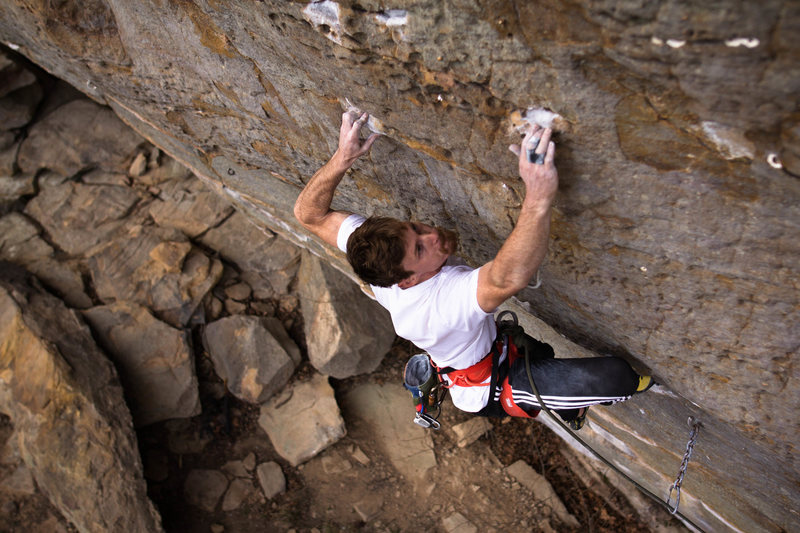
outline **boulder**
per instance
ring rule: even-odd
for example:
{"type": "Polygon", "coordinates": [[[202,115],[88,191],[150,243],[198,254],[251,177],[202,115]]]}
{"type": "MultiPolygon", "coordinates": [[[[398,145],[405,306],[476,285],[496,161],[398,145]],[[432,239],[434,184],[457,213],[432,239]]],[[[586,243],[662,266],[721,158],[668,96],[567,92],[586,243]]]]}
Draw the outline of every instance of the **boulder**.
{"type": "Polygon", "coordinates": [[[16,267],[4,262],[0,267],[0,379],[0,412],[8,414],[14,427],[21,456],[39,488],[66,519],[80,531],[113,531],[123,525],[129,531],[161,531],[160,518],[148,497],[131,417],[114,367],[94,343],[88,328],[76,313],[70,311],[56,298],[43,291],[32,278],[16,267]]]}
{"type": "Polygon", "coordinates": [[[202,243],[212,249],[217,251],[226,259],[234,263],[242,272],[242,277],[254,290],[256,297],[262,298],[275,296],[285,293],[288,286],[295,277],[300,264],[300,249],[282,238],[274,236],[275,234],[256,225],[243,214],[237,211],[220,225],[210,230],[200,238],[202,243]]]}
{"type": "Polygon", "coordinates": [[[243,479],[234,479],[230,484],[222,500],[221,509],[226,512],[236,510],[256,492],[251,481],[243,479]]]}
{"type": "Polygon", "coordinates": [[[0,50],[1,57],[0,62],[0,129],[7,130],[21,128],[27,125],[33,117],[39,103],[43,96],[42,88],[34,74],[20,62],[16,61],[0,50]]]}
{"type": "Polygon", "coordinates": [[[139,200],[137,193],[129,187],[109,185],[90,185],[74,182],[66,182],[56,186],[45,188],[26,205],[25,213],[37,220],[47,232],[52,242],[70,255],[80,255],[109,238],[110,234],[121,227],[133,208],[139,200]]]}
{"type": "Polygon", "coordinates": [[[33,126],[21,147],[18,156],[18,165],[25,172],[34,173],[43,168],[48,168],[64,176],[73,176],[81,170],[93,167],[98,167],[113,171],[125,172],[125,162],[134,152],[137,146],[143,142],[142,138],[122,122],[109,108],[103,107],[87,99],[72,100],[56,109],[33,126]]]}
{"type": "Polygon", "coordinates": [[[573,515],[569,513],[561,500],[545,477],[539,474],[523,460],[519,460],[506,468],[506,471],[518,481],[532,492],[536,502],[540,502],[550,509],[555,517],[562,523],[571,528],[579,528],[581,524],[578,521],[573,515]]]}
{"type": "Polygon", "coordinates": [[[14,199],[24,194],[32,194],[33,191],[27,192],[26,188],[33,189],[34,174],[18,174],[16,162],[18,150],[21,143],[15,140],[16,136],[10,132],[4,132],[0,131],[0,178],[2,178],[2,183],[0,183],[0,201],[6,202],[10,199],[14,199]],[[25,183],[24,186],[19,182],[25,183]]]}
{"type": "Polygon", "coordinates": [[[442,526],[445,533],[477,533],[478,529],[474,524],[460,513],[455,512],[442,519],[442,526]]]}
{"type": "Polygon", "coordinates": [[[413,423],[414,411],[410,395],[401,385],[389,384],[366,384],[350,390],[343,398],[342,409],[368,426],[377,443],[384,451],[395,468],[409,481],[421,490],[431,482],[431,473],[437,464],[431,432],[413,423]]]}
{"type": "Polygon", "coordinates": [[[2,155],[0,155],[0,206],[3,203],[9,203],[22,197],[35,193],[34,176],[27,174],[12,176],[13,170],[3,167],[2,155]],[[9,171],[4,173],[4,169],[9,171]]]}
{"type": "Polygon", "coordinates": [[[83,312],[84,317],[92,328],[99,343],[109,355],[117,368],[128,398],[135,425],[143,426],[167,419],[193,417],[201,412],[193,355],[186,332],[176,329],[157,319],[144,307],[126,302],[118,302],[108,305],[94,307],[83,312]]]}
{"type": "Polygon", "coordinates": [[[191,238],[195,238],[209,229],[216,226],[233,211],[233,206],[223,198],[210,190],[196,176],[181,180],[172,180],[162,186],[158,195],[149,208],[149,214],[159,226],[176,228],[191,238]]]}
{"type": "Polygon", "coordinates": [[[256,471],[259,482],[264,495],[268,500],[286,491],[286,481],[280,465],[273,461],[259,464],[256,471]]]}
{"type": "Polygon", "coordinates": [[[344,437],[346,429],[334,396],[334,392],[326,376],[316,375],[309,381],[297,383],[284,390],[282,394],[270,400],[262,406],[258,423],[268,436],[278,454],[293,466],[301,464],[344,437]]]}
{"type": "Polygon", "coordinates": [[[294,360],[285,347],[293,353],[297,354],[298,349],[288,337],[278,319],[252,316],[237,315],[217,320],[207,325],[203,330],[203,342],[214,364],[215,369],[220,378],[225,382],[230,392],[241,400],[253,403],[262,403],[279,391],[290,379],[299,361],[294,360]],[[282,331],[281,342],[273,335],[272,330],[282,331]]]}
{"type": "Polygon", "coordinates": [[[466,421],[453,426],[452,430],[456,438],[457,447],[463,448],[476,441],[493,427],[489,421],[484,417],[473,417],[466,421]]]}
{"type": "Polygon", "coordinates": [[[340,379],[375,370],[389,350],[396,336],[388,312],[361,292],[360,288],[348,278],[332,267],[322,262],[312,254],[304,253],[298,279],[298,290],[300,294],[309,359],[312,365],[322,373],[340,379]]]}
{"type": "Polygon", "coordinates": [[[88,261],[97,296],[104,302],[126,301],[146,306],[160,319],[175,327],[181,328],[186,325],[205,296],[221,277],[223,268],[219,260],[210,258],[190,243],[184,235],[176,230],[147,226],[133,226],[124,234],[102,246],[88,261]]]}
{"type": "Polygon", "coordinates": [[[216,508],[221,498],[228,488],[228,480],[224,474],[215,470],[209,470],[197,469],[189,472],[184,483],[184,492],[187,502],[208,512],[213,512],[216,508]]]}
{"type": "Polygon", "coordinates": [[[54,257],[54,250],[40,235],[40,230],[22,213],[12,212],[0,219],[0,259],[23,267],[36,275],[43,284],[55,292],[70,306],[76,308],[85,308],[92,305],[91,299],[87,296],[79,265],[75,260],[58,261],[54,257]]]}

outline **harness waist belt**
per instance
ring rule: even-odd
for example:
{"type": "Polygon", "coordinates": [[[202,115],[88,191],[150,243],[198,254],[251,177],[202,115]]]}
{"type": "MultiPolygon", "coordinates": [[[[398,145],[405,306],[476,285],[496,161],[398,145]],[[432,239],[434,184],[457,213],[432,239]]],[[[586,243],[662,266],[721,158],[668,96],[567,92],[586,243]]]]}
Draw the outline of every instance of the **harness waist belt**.
{"type": "Polygon", "coordinates": [[[471,366],[464,369],[455,370],[449,369],[444,369],[449,371],[441,373],[445,374],[451,383],[444,388],[450,388],[454,386],[466,387],[487,386],[491,384],[485,381],[492,375],[492,354],[491,352],[478,362],[471,366]]]}

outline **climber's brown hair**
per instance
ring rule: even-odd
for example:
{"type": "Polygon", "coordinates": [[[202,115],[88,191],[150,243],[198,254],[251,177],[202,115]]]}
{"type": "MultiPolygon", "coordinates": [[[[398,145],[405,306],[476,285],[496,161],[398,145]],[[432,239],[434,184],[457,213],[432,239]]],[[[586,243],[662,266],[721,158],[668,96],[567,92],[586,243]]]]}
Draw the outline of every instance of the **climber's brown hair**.
{"type": "Polygon", "coordinates": [[[402,266],[406,251],[405,236],[409,225],[394,218],[384,217],[370,217],[351,234],[347,242],[347,258],[356,275],[368,284],[383,287],[389,287],[414,274],[405,270],[402,266]]]}

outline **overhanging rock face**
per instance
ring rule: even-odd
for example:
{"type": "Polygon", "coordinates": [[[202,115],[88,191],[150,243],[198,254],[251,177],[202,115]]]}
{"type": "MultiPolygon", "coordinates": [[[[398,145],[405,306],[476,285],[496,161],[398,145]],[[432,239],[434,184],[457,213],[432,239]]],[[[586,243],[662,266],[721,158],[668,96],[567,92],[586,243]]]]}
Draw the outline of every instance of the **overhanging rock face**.
{"type": "Polygon", "coordinates": [[[10,0],[0,5],[0,37],[6,44],[113,109],[140,132],[184,162],[254,218],[345,269],[342,256],[305,233],[290,215],[299,189],[335,149],[341,112],[351,106],[372,113],[371,127],[386,134],[339,188],[334,208],[418,219],[459,231],[463,255],[475,265],[491,259],[512,228],[523,191],[508,146],[528,108],[546,108],[560,116],[557,155],[561,184],[553,219],[553,238],[540,289],[522,291],[519,304],[544,322],[531,327],[554,343],[560,356],[582,349],[622,355],[650,370],[677,396],[658,395],[604,411],[602,441],[634,442],[644,451],[617,459],[662,493],[677,470],[688,433],[686,418],[692,413],[705,421],[683,496],[682,511],[703,527],[774,531],[798,527],[797,455],[799,398],[796,353],[800,341],[797,276],[800,175],[800,7],[776,0],[747,4],[723,0],[707,7],[674,1],[658,2],[369,1],[352,2],[148,1],[97,0],[60,2],[10,0]],[[742,463],[759,479],[741,480],[742,463]],[[651,460],[652,474],[639,461],[651,460]]]}

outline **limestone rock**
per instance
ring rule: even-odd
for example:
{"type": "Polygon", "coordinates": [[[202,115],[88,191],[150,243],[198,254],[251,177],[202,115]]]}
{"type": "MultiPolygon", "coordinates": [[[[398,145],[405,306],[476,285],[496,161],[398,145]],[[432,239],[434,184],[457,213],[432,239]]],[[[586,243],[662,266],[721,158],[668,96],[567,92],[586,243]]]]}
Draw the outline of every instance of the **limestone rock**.
{"type": "Polygon", "coordinates": [[[80,181],[85,184],[90,185],[99,185],[130,186],[130,180],[125,174],[107,171],[102,169],[94,169],[82,175],[80,181]]]}
{"type": "Polygon", "coordinates": [[[271,297],[285,293],[288,286],[295,277],[300,263],[300,249],[285,240],[257,226],[244,215],[237,211],[220,225],[210,230],[201,237],[201,243],[217,251],[226,259],[236,264],[242,272],[242,277],[253,289],[257,297],[271,297]]]}
{"type": "Polygon", "coordinates": [[[570,514],[545,477],[539,474],[524,461],[520,460],[507,467],[507,472],[515,478],[523,485],[533,492],[535,500],[543,503],[550,508],[557,519],[569,527],[577,528],[581,526],[576,518],[570,514]]]}
{"type": "Polygon", "coordinates": [[[213,440],[213,436],[208,429],[194,425],[187,419],[174,419],[166,422],[165,426],[167,430],[167,444],[168,448],[172,453],[180,455],[189,454],[201,454],[209,443],[213,440]]]}
{"type": "Polygon", "coordinates": [[[353,504],[353,508],[358,514],[363,522],[368,523],[372,522],[375,517],[378,516],[381,511],[385,501],[377,494],[369,494],[364,498],[353,504]]]}
{"type": "Polygon", "coordinates": [[[2,183],[0,183],[0,201],[7,202],[11,199],[15,199],[24,194],[30,194],[34,191],[27,192],[27,189],[33,189],[33,183],[34,175],[25,173],[18,174],[18,170],[16,162],[18,150],[21,143],[16,140],[16,136],[10,132],[4,132],[0,131],[0,178],[2,178],[2,183]]]}
{"type": "Polygon", "coordinates": [[[0,219],[0,259],[23,267],[36,275],[42,283],[62,297],[69,306],[77,308],[85,308],[91,306],[91,299],[87,296],[80,270],[75,261],[59,261],[54,258],[54,249],[41,238],[39,230],[29,219],[20,213],[12,212],[0,219]]]}
{"type": "Polygon", "coordinates": [[[47,168],[65,176],[72,176],[84,168],[99,166],[108,170],[125,171],[124,162],[143,140],[122,122],[112,111],[86,99],[82,99],[66,103],[35,124],[20,149],[18,157],[18,165],[25,172],[33,173],[42,168],[47,168]]]}
{"type": "Polygon", "coordinates": [[[304,327],[310,363],[321,372],[339,379],[373,371],[380,363],[396,337],[388,312],[361,292],[358,286],[345,276],[310,254],[304,254],[298,280],[298,286],[304,318],[304,327]]]}
{"type": "Polygon", "coordinates": [[[474,417],[464,422],[453,426],[452,430],[456,437],[457,446],[461,448],[465,447],[474,442],[482,436],[493,427],[489,421],[483,417],[474,417]]]}
{"type": "Polygon", "coordinates": [[[0,69],[0,129],[7,130],[20,128],[28,124],[33,117],[37,106],[42,99],[43,93],[41,86],[33,73],[19,62],[13,60],[6,54],[2,52],[2,65],[0,69]]]}
{"type": "Polygon", "coordinates": [[[35,192],[34,179],[34,175],[28,175],[8,176],[12,172],[5,173],[8,175],[3,175],[4,168],[0,167],[0,202],[9,202],[17,199],[23,196],[30,195],[35,192]]]}
{"type": "Polygon", "coordinates": [[[456,512],[442,519],[442,525],[446,533],[477,533],[478,529],[476,526],[460,513],[456,512]]]}
{"type": "Polygon", "coordinates": [[[25,212],[40,223],[45,229],[54,243],[69,254],[80,255],[99,243],[106,240],[111,233],[121,227],[133,207],[139,199],[136,193],[128,187],[105,185],[88,185],[72,182],[67,182],[60,185],[44,189],[26,205],[25,212]]]}
{"type": "Polygon", "coordinates": [[[157,224],[164,227],[170,227],[178,229],[191,238],[196,237],[210,228],[216,226],[233,211],[233,207],[219,195],[211,191],[197,177],[191,177],[184,180],[173,180],[167,183],[162,187],[157,199],[150,205],[149,212],[157,224]]]}
{"type": "Polygon", "coordinates": [[[248,471],[243,462],[244,461],[230,461],[226,463],[221,467],[221,471],[222,471],[231,476],[235,477],[244,478],[248,478],[250,475],[248,471]]]}
{"type": "Polygon", "coordinates": [[[433,448],[433,441],[429,431],[422,428],[413,423],[414,411],[409,393],[400,385],[387,385],[368,384],[353,389],[343,398],[343,408],[369,425],[377,441],[389,458],[396,469],[408,480],[415,484],[419,488],[425,487],[430,480],[430,473],[437,463],[433,448]]]}
{"type": "Polygon", "coordinates": [[[119,372],[127,396],[131,402],[131,410],[136,426],[144,426],[155,422],[176,418],[187,418],[199,414],[201,410],[192,352],[185,332],[176,329],[156,319],[144,307],[123,302],[87,309],[83,314],[101,344],[114,362],[119,372]]]}
{"type": "Polygon", "coordinates": [[[221,509],[226,512],[238,509],[242,504],[246,500],[255,492],[252,484],[249,480],[241,479],[234,479],[229,486],[222,501],[221,509]]]}
{"type": "Polygon", "coordinates": [[[249,285],[243,282],[240,282],[225,288],[225,293],[228,297],[233,299],[237,301],[245,301],[249,299],[252,293],[249,285]]]}
{"type": "Polygon", "coordinates": [[[161,531],[160,518],[148,498],[132,423],[115,370],[94,343],[86,325],[57,299],[41,290],[16,267],[0,263],[0,357],[0,411],[8,414],[18,435],[20,454],[36,480],[37,485],[64,517],[82,531],[113,530],[123,523],[131,531],[161,531]]]}
{"type": "Polygon", "coordinates": [[[224,474],[215,470],[206,470],[199,469],[190,471],[184,483],[184,492],[186,499],[190,504],[209,512],[213,512],[228,487],[228,481],[224,474]]]}
{"type": "Polygon", "coordinates": [[[256,471],[259,482],[265,497],[269,500],[286,491],[286,480],[281,468],[275,461],[259,464],[256,471]]]}
{"type": "Polygon", "coordinates": [[[259,419],[259,425],[267,434],[277,453],[293,466],[303,463],[343,437],[347,432],[333,393],[326,376],[316,375],[311,381],[297,383],[263,405],[259,419]]]}
{"type": "Polygon", "coordinates": [[[149,226],[134,226],[120,239],[110,241],[100,249],[88,261],[97,296],[105,302],[126,301],[146,306],[160,319],[175,327],[184,327],[204,297],[221,277],[223,268],[219,260],[210,258],[190,244],[184,235],[176,231],[149,226]]]}
{"type": "Polygon", "coordinates": [[[218,375],[223,379],[231,393],[242,400],[253,403],[262,403],[279,391],[288,381],[292,375],[297,364],[270,331],[267,320],[261,317],[237,315],[221,319],[207,325],[203,331],[203,342],[213,362],[218,375]]]}

